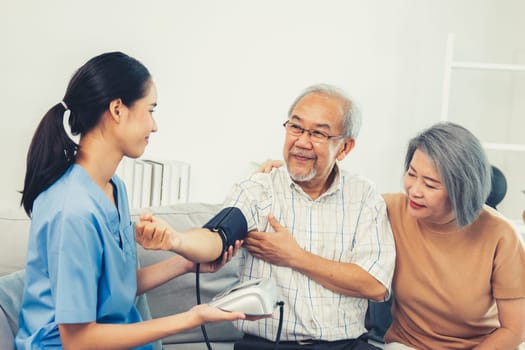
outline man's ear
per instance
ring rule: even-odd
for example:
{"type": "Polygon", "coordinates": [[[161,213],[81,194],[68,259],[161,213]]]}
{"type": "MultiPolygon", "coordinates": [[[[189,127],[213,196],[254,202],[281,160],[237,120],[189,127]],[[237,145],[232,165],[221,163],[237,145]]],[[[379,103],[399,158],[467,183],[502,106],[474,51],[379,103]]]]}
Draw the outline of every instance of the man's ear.
{"type": "Polygon", "coordinates": [[[109,111],[111,116],[115,122],[119,123],[120,121],[121,113],[122,113],[125,106],[120,98],[111,101],[109,105],[109,111]]]}
{"type": "Polygon", "coordinates": [[[346,138],[344,141],[343,146],[339,152],[336,158],[338,161],[342,161],[355,146],[355,139],[353,138],[346,138]]]}

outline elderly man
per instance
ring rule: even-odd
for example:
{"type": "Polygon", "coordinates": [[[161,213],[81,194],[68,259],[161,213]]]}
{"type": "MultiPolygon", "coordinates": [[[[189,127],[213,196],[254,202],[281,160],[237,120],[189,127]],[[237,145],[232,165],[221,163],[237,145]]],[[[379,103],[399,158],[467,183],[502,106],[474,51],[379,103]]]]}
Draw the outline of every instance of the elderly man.
{"type": "MultiPolygon", "coordinates": [[[[286,131],[283,154],[286,166],[274,169],[269,173],[258,173],[234,186],[222,210],[206,229],[196,229],[182,235],[162,228],[157,228],[164,240],[160,245],[155,239],[155,225],[147,217],[142,224],[137,226],[139,243],[148,248],[173,250],[194,261],[206,261],[218,257],[223,249],[244,236],[236,232],[247,231],[241,258],[241,281],[264,277],[273,279],[278,288],[279,298],[285,302],[285,308],[280,348],[339,349],[375,349],[360,337],[366,332],[364,321],[368,300],[382,301],[388,299],[395,260],[395,248],[384,201],[371,182],[359,176],[349,174],[339,168],[337,162],[343,160],[354,148],[360,125],[360,116],[354,103],[340,90],[330,85],[316,85],[307,89],[295,100],[283,125],[286,131]],[[221,233],[210,236],[209,229],[221,233]]],[[[278,332],[279,317],[273,317],[251,322],[241,320],[238,325],[246,336],[235,349],[270,347],[278,332]]]]}

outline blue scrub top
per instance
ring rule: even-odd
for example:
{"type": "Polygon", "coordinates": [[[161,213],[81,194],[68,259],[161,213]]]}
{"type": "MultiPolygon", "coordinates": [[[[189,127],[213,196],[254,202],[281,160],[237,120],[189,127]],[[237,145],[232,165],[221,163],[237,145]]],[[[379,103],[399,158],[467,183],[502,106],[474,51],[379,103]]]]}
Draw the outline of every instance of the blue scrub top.
{"type": "MultiPolygon", "coordinates": [[[[62,349],[57,324],[66,323],[86,323],[90,322],[126,324],[142,321],[134,304],[136,295],[136,247],[134,237],[134,228],[130,218],[128,202],[125,186],[117,176],[113,176],[112,181],[114,185],[118,208],[113,204],[80,165],[72,165],[61,178],[36,198],[33,207],[26,266],[26,283],[22,301],[18,332],[15,341],[16,349],[50,348],[62,349]]],[[[149,344],[138,349],[152,349],[149,344]]]]}

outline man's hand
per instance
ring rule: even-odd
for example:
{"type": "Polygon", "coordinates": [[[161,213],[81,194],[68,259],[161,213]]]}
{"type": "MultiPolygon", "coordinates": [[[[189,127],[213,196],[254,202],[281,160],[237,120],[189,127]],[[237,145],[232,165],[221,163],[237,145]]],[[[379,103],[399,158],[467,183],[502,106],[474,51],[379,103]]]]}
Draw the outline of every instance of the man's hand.
{"type": "Polygon", "coordinates": [[[155,217],[151,214],[147,213],[142,213],[139,220],[136,224],[136,240],[144,249],[155,250],[175,251],[180,243],[179,233],[175,231],[164,221],[155,217]]]}
{"type": "Polygon", "coordinates": [[[269,222],[275,231],[270,233],[264,232],[257,232],[253,231],[248,233],[244,245],[253,256],[275,265],[291,267],[292,258],[295,258],[301,255],[304,251],[297,243],[291,233],[280,224],[274,216],[270,214],[268,217],[269,222]]]}

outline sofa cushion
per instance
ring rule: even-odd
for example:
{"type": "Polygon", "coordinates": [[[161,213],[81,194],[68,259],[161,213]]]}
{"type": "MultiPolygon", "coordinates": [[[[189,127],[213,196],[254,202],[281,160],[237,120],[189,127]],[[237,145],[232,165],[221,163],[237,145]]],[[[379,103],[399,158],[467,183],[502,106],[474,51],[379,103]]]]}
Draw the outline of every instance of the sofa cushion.
{"type": "MultiPolygon", "coordinates": [[[[147,297],[152,317],[156,318],[183,312],[188,310],[196,304],[196,289],[195,274],[191,273],[179,277],[147,293],[147,297]]],[[[221,206],[217,204],[193,203],[186,203],[156,208],[148,208],[147,211],[169,223],[175,230],[184,231],[190,228],[201,227],[220,210],[221,206]]],[[[235,256],[229,263],[216,273],[200,275],[201,303],[209,302],[213,296],[232,286],[239,281],[238,260],[235,256]]],[[[206,330],[209,340],[215,342],[232,341],[242,338],[242,333],[235,328],[231,322],[206,324],[206,330]]],[[[173,335],[163,339],[163,345],[171,344],[201,342],[203,339],[202,330],[198,327],[191,330],[173,335]]],[[[158,251],[147,251],[139,247],[138,252],[141,266],[146,266],[170,257],[174,253],[158,251]]],[[[137,220],[141,210],[133,211],[132,220],[137,220]]]]}

